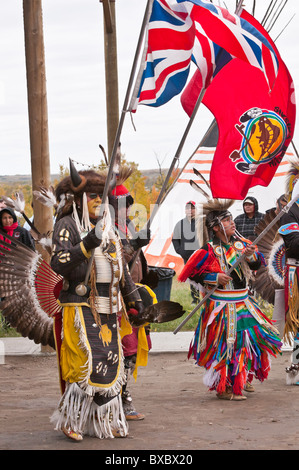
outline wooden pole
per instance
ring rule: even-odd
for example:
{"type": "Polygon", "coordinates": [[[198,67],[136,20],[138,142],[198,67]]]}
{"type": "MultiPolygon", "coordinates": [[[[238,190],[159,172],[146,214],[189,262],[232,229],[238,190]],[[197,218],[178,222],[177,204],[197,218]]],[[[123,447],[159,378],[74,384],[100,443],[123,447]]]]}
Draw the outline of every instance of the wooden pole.
{"type": "MultiPolygon", "coordinates": [[[[40,186],[50,187],[51,181],[49,151],[48,122],[45,64],[42,13],[42,9],[41,0],[23,0],[26,66],[27,82],[29,124],[31,161],[32,183],[32,191],[38,190],[40,186]]],[[[34,224],[40,233],[46,233],[53,230],[53,210],[43,205],[34,198],[33,200],[34,220],[34,224]]],[[[48,253],[37,245],[37,249],[43,258],[49,263],[50,257],[48,253]]],[[[41,346],[42,353],[49,353],[54,352],[52,348],[48,346],[41,346]]]]}
{"type": "Polygon", "coordinates": [[[116,24],[115,5],[115,0],[99,0],[103,4],[104,20],[104,39],[105,61],[106,100],[107,126],[108,159],[111,159],[112,152],[119,121],[119,109],[118,86],[117,46],[116,24]]]}
{"type": "MultiPolygon", "coordinates": [[[[44,46],[43,33],[42,10],[41,0],[23,0],[26,66],[27,83],[28,105],[31,161],[32,185],[32,190],[38,190],[40,186],[49,187],[51,183],[48,130],[48,119],[44,46]]],[[[52,209],[43,205],[34,198],[33,200],[34,218],[34,224],[41,233],[46,233],[53,230],[53,214],[52,209]]],[[[45,260],[49,262],[49,255],[45,250],[41,250],[41,254],[45,260]]]]}

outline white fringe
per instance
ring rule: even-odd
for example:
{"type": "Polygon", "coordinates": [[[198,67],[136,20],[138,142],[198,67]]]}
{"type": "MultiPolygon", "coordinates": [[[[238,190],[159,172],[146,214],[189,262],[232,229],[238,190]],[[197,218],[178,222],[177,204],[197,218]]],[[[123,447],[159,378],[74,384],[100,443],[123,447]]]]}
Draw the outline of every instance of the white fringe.
{"type": "Polygon", "coordinates": [[[101,221],[101,225],[100,225],[103,231],[102,234],[102,241],[100,246],[103,248],[110,243],[112,228],[112,223],[111,214],[109,208],[109,202],[108,197],[104,203],[104,208],[105,206],[103,218],[101,221]]]}
{"type": "Polygon", "coordinates": [[[84,191],[82,199],[82,220],[80,221],[75,202],[73,200],[73,211],[72,216],[75,221],[79,234],[85,234],[90,231],[91,227],[88,210],[87,199],[86,193],[84,191]]]}
{"type": "Polygon", "coordinates": [[[58,408],[53,414],[50,419],[56,430],[61,430],[65,427],[77,433],[95,436],[101,439],[106,438],[113,438],[113,430],[119,431],[121,436],[126,436],[128,433],[128,427],[123,410],[121,397],[120,394],[113,398],[105,405],[99,406],[95,403],[92,396],[88,395],[75,383],[66,385],[68,386],[59,404],[58,408]]]}
{"type": "Polygon", "coordinates": [[[217,386],[220,380],[220,373],[213,368],[217,365],[217,361],[214,361],[211,365],[209,369],[206,369],[205,373],[203,377],[203,382],[209,389],[217,386]]]}
{"type": "Polygon", "coordinates": [[[286,374],[286,385],[294,385],[298,383],[299,383],[299,372],[295,373],[293,372],[289,372],[287,373],[286,374]]]}

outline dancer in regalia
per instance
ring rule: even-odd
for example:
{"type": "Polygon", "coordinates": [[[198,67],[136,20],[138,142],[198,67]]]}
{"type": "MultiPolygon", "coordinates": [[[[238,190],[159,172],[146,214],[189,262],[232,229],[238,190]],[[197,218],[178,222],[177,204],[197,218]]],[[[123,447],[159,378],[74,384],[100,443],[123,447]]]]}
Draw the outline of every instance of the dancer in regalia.
{"type": "Polygon", "coordinates": [[[82,440],[84,434],[93,435],[101,438],[127,436],[128,429],[122,405],[121,391],[125,378],[122,350],[118,326],[118,313],[125,310],[124,303],[128,309],[134,307],[135,313],[143,311],[141,298],[123,259],[121,241],[111,224],[108,207],[99,229],[95,230],[95,226],[105,183],[105,176],[90,170],[79,172],[71,164],[71,174],[59,183],[56,189],[57,199],[67,201],[54,227],[53,242],[52,268],[63,277],[63,286],[59,296],[59,302],[63,308],[62,333],[59,359],[62,379],[65,384],[65,389],[57,410],[51,419],[58,430],[62,430],[68,437],[77,440],[82,440]],[[94,259],[87,291],[84,283],[89,259],[94,249],[94,259]]]}
{"type": "MultiPolygon", "coordinates": [[[[281,226],[278,231],[283,239],[285,247],[285,317],[284,340],[293,346],[291,365],[286,368],[286,383],[289,385],[299,385],[299,286],[299,204],[297,202],[293,204],[288,212],[281,217],[281,226]]],[[[299,177],[299,161],[290,161],[290,169],[287,176],[286,187],[286,196],[288,200],[292,200],[292,192],[295,184],[299,177]]]]}
{"type": "MultiPolygon", "coordinates": [[[[266,266],[258,272],[254,288],[261,297],[268,302],[274,304],[273,317],[278,323],[284,342],[292,347],[291,363],[286,369],[286,385],[299,385],[299,290],[298,286],[299,266],[299,207],[297,201],[282,216],[263,239],[259,246],[265,256],[266,266]]],[[[285,193],[284,197],[287,202],[293,199],[293,190],[299,176],[299,162],[296,158],[289,161],[290,167],[286,179],[285,193]]],[[[277,214],[271,209],[256,228],[258,233],[262,232],[272,221],[277,214]]]]}
{"type": "Polygon", "coordinates": [[[202,247],[191,256],[180,275],[179,280],[184,282],[188,279],[201,289],[203,295],[216,286],[214,291],[199,310],[199,320],[193,340],[190,346],[189,356],[193,356],[197,364],[205,368],[204,382],[210,390],[216,390],[218,398],[230,400],[244,400],[248,397],[243,395],[243,391],[255,391],[251,383],[254,377],[261,381],[267,378],[270,370],[270,356],[275,357],[280,351],[281,343],[272,324],[260,309],[256,301],[248,295],[248,282],[251,270],[257,270],[262,262],[260,256],[250,241],[236,236],[234,222],[231,214],[228,209],[234,201],[211,199],[202,204],[202,212],[199,211],[198,231],[202,238],[202,247]],[[240,263],[229,275],[225,274],[244,251],[246,255],[240,263]]]}
{"type": "MultiPolygon", "coordinates": [[[[134,171],[131,167],[121,166],[115,187],[111,192],[109,199],[116,228],[120,236],[123,246],[123,250],[125,259],[128,264],[133,281],[137,284],[141,295],[148,294],[146,298],[153,302],[157,302],[156,296],[151,289],[157,286],[158,281],[154,276],[150,274],[145,257],[141,248],[149,243],[150,235],[146,229],[136,232],[132,222],[128,217],[128,213],[134,202],[132,195],[124,184],[134,171]],[[156,285],[152,285],[152,280],[156,281],[156,285]],[[132,263],[136,255],[136,261],[132,263]]],[[[123,336],[122,341],[126,379],[126,383],[123,387],[122,392],[122,398],[125,415],[127,420],[140,420],[144,419],[145,415],[137,411],[133,403],[133,399],[129,390],[129,380],[131,373],[137,381],[137,371],[139,366],[146,366],[148,361],[148,353],[151,348],[150,329],[150,324],[140,328],[132,328],[132,332],[123,336]]]]}
{"type": "Polygon", "coordinates": [[[132,327],[142,328],[149,323],[160,323],[173,320],[182,316],[184,311],[180,303],[168,301],[155,302],[143,295],[133,281],[123,255],[122,242],[111,220],[108,205],[104,204],[103,218],[99,218],[106,175],[90,170],[78,173],[71,162],[71,175],[63,179],[56,188],[42,188],[34,192],[39,201],[48,206],[54,206],[57,215],[52,240],[46,233],[37,242],[48,248],[52,241],[51,266],[34,250],[0,228],[1,243],[0,295],[2,316],[21,334],[40,344],[56,349],[62,395],[57,408],[51,419],[57,430],[61,430],[71,439],[80,442],[85,434],[102,438],[125,437],[129,431],[122,404],[121,391],[126,382],[121,336],[132,332],[132,327]]]}

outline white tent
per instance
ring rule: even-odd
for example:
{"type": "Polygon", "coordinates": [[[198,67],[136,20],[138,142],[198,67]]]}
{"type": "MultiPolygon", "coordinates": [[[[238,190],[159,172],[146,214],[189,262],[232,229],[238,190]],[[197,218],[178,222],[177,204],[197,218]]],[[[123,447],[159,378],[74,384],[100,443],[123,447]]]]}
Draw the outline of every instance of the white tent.
{"type": "MultiPolygon", "coordinates": [[[[190,200],[197,202],[203,201],[203,196],[192,188],[189,182],[191,178],[204,189],[205,185],[203,181],[194,175],[193,168],[196,168],[209,182],[209,175],[213,157],[215,150],[218,136],[217,125],[210,133],[203,143],[187,162],[173,187],[164,200],[159,209],[151,225],[151,241],[144,250],[145,256],[149,265],[157,267],[172,268],[179,274],[184,264],[182,259],[175,251],[172,242],[172,236],[174,227],[177,222],[185,217],[185,204],[190,200]]],[[[293,155],[291,152],[287,152],[273,179],[268,187],[257,186],[251,189],[247,194],[256,197],[259,203],[259,211],[264,212],[274,206],[278,197],[284,193],[285,185],[285,180],[289,165],[287,158],[293,155]]],[[[234,217],[243,212],[242,201],[236,201],[231,210],[234,217]]]]}

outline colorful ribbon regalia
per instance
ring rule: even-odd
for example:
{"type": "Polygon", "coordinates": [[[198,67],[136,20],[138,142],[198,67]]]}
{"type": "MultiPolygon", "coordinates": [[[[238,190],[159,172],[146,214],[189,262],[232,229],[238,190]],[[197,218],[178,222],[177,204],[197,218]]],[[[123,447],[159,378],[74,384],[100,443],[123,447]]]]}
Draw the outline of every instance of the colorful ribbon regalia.
{"type": "Polygon", "coordinates": [[[198,238],[203,242],[203,246],[192,255],[185,266],[179,277],[179,281],[194,283],[201,292],[201,299],[211,290],[211,294],[199,309],[199,320],[194,337],[191,343],[188,357],[193,356],[199,366],[203,366],[206,370],[204,382],[210,390],[216,390],[219,397],[229,391],[228,395],[233,399],[237,396],[241,396],[246,384],[251,382],[254,377],[261,381],[267,378],[270,370],[270,356],[275,357],[280,351],[281,343],[271,322],[260,309],[256,301],[248,292],[248,282],[251,276],[251,272],[257,270],[261,265],[262,257],[256,250],[242,258],[230,274],[230,279],[224,283],[220,282],[220,273],[227,273],[251,242],[234,234],[235,228],[231,214],[228,210],[234,201],[208,198],[198,210],[198,238]]]}
{"type": "MultiPolygon", "coordinates": [[[[199,366],[204,366],[207,372],[204,381],[210,390],[215,390],[219,393],[223,393],[228,387],[232,387],[232,392],[236,395],[241,395],[246,383],[255,377],[261,381],[267,378],[270,368],[270,355],[275,356],[280,351],[281,343],[274,331],[272,324],[262,312],[254,299],[249,296],[242,267],[237,267],[235,271],[231,274],[232,280],[222,288],[217,288],[202,307],[199,312],[199,321],[190,348],[188,357],[193,356],[199,366]]],[[[217,283],[217,273],[227,271],[244,249],[244,243],[239,240],[233,239],[231,243],[224,244],[215,239],[193,255],[186,265],[186,270],[192,269],[193,273],[190,277],[191,282],[199,282],[202,290],[203,285],[207,291],[217,283]]],[[[253,259],[248,262],[249,268],[256,269],[259,263],[258,256],[254,255],[253,259]]],[[[180,280],[185,280],[184,270],[180,275],[180,280]]]]}

